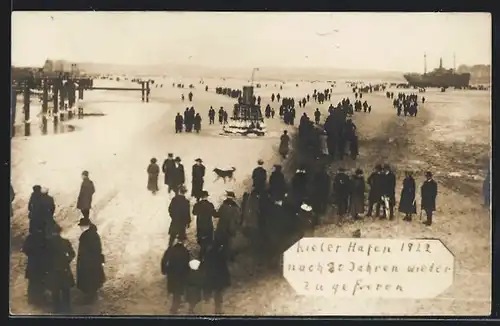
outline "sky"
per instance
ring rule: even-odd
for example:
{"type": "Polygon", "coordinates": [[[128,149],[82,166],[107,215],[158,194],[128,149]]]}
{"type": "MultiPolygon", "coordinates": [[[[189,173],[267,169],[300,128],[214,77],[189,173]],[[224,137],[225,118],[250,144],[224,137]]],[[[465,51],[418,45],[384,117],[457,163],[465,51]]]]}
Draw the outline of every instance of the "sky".
{"type": "Polygon", "coordinates": [[[117,64],[188,64],[212,67],[328,67],[336,68],[423,72],[424,66],[423,54],[427,54],[428,71],[438,66],[441,56],[445,67],[452,68],[455,52],[457,68],[459,64],[491,64],[491,16],[487,13],[305,13],[177,12],[18,12],[12,13],[12,64],[20,66],[42,66],[46,59],[62,59],[77,62],[112,63],[117,64]]]}

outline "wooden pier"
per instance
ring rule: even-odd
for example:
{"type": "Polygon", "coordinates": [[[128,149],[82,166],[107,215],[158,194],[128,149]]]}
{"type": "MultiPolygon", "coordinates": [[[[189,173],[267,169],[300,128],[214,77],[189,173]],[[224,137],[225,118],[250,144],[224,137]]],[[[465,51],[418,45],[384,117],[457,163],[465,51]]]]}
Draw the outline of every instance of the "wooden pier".
{"type": "MultiPolygon", "coordinates": [[[[59,121],[64,121],[66,112],[68,119],[72,119],[74,106],[76,102],[76,96],[82,101],[84,97],[84,90],[133,91],[140,91],[142,95],[142,102],[149,102],[150,92],[150,80],[139,81],[141,88],[117,87],[93,87],[93,79],[86,77],[80,77],[72,76],[60,73],[55,76],[44,76],[43,74],[40,76],[22,76],[17,78],[13,75],[13,95],[12,101],[16,102],[16,94],[23,93],[24,124],[25,136],[31,136],[30,103],[33,88],[37,88],[42,90],[42,132],[47,133],[47,117],[49,97],[49,91],[52,91],[53,108],[52,112],[53,116],[54,130],[58,127],[59,121]],[[66,100],[68,100],[68,105],[66,106],[66,100]]],[[[12,112],[11,138],[15,133],[15,112],[12,112]]],[[[79,107],[77,117],[83,119],[83,107],[79,107]]],[[[10,108],[15,111],[16,103],[13,103],[10,108]]]]}

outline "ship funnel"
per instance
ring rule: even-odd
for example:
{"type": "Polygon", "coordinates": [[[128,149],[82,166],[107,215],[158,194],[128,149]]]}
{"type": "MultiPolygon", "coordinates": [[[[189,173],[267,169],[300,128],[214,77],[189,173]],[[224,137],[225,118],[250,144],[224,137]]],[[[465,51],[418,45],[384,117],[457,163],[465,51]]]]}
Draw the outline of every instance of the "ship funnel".
{"type": "Polygon", "coordinates": [[[443,66],[442,59],[441,57],[440,60],[439,69],[442,69],[443,66]]]}

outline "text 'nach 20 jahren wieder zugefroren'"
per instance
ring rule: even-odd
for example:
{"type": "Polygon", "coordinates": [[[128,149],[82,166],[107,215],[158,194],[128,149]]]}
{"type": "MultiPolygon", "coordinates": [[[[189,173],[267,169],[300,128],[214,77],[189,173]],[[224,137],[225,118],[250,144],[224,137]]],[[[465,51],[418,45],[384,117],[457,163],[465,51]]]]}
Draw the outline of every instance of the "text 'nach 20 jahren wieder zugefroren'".
{"type": "MultiPolygon", "coordinates": [[[[421,280],[429,280],[433,283],[438,282],[442,278],[452,278],[453,268],[453,257],[440,241],[434,240],[354,239],[304,238],[299,241],[286,252],[284,259],[284,274],[291,284],[301,293],[324,295],[358,296],[384,296],[397,297],[412,296],[412,292],[422,292],[422,283],[419,288],[415,288],[414,282],[421,280]],[[447,259],[443,259],[443,255],[447,255],[447,259]]],[[[417,297],[425,295],[422,293],[415,293],[417,297]]]]}

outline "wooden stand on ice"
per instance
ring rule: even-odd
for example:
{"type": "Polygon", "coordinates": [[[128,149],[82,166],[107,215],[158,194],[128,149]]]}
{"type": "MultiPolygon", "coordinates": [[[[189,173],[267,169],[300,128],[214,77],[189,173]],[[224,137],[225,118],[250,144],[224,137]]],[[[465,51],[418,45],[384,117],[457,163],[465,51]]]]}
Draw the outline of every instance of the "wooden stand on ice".
{"type": "Polygon", "coordinates": [[[226,135],[241,135],[246,136],[251,135],[264,136],[267,132],[260,106],[255,104],[253,93],[253,86],[244,86],[242,99],[239,103],[234,105],[233,115],[230,119],[229,124],[223,127],[223,133],[226,135]]]}

